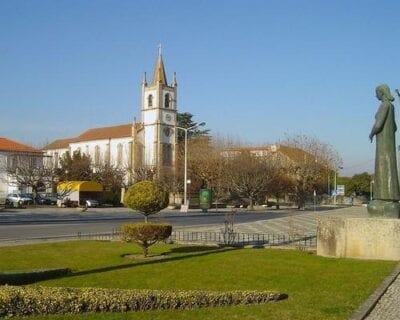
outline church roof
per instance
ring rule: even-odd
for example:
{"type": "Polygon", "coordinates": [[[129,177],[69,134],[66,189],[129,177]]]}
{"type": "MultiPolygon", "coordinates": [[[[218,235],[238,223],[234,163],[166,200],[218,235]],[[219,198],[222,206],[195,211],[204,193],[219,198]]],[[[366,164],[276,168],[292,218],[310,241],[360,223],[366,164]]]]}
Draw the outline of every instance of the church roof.
{"type": "Polygon", "coordinates": [[[44,150],[68,148],[70,143],[97,140],[110,139],[130,137],[132,136],[132,124],[124,124],[121,125],[106,127],[95,128],[89,129],[84,132],[78,136],[74,138],[60,139],[54,141],[42,149],[44,150]]]}
{"type": "Polygon", "coordinates": [[[75,139],[77,138],[66,138],[64,139],[59,139],[54,141],[47,145],[43,148],[44,150],[53,149],[65,149],[69,147],[69,144],[77,140],[75,139]]]}
{"type": "Polygon", "coordinates": [[[164,65],[161,53],[160,52],[157,58],[152,81],[152,85],[160,84],[167,85],[167,80],[164,65]]]}
{"type": "Polygon", "coordinates": [[[132,137],[132,124],[125,124],[121,125],[115,126],[89,129],[78,136],[74,142],[75,142],[106,139],[115,138],[132,137]]]}
{"type": "Polygon", "coordinates": [[[4,137],[0,137],[0,151],[16,152],[41,153],[41,151],[30,146],[11,140],[4,137]]]}

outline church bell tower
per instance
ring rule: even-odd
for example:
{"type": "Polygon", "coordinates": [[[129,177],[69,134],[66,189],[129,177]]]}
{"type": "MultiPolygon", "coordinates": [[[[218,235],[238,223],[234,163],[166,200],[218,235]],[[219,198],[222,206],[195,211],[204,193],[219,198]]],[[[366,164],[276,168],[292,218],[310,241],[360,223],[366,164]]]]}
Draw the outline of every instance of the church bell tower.
{"type": "Polygon", "coordinates": [[[147,83],[146,74],[145,72],[141,87],[142,91],[141,106],[142,140],[143,146],[142,163],[145,168],[150,169],[154,169],[157,174],[162,170],[170,170],[174,169],[176,161],[176,156],[177,134],[176,130],[177,118],[177,87],[176,74],[174,73],[172,84],[168,84],[161,52],[161,47],[159,49],[151,83],[147,83]]]}

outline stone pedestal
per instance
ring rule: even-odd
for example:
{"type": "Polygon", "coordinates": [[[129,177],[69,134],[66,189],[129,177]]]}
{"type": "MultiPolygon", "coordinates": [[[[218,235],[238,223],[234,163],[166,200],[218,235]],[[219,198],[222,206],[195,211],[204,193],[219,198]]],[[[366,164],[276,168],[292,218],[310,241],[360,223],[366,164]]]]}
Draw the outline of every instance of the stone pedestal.
{"type": "Polygon", "coordinates": [[[372,200],[368,205],[368,212],[371,217],[375,217],[380,218],[378,217],[389,218],[394,218],[392,219],[400,218],[400,202],[396,201],[372,200]]]}
{"type": "Polygon", "coordinates": [[[317,226],[317,254],[321,256],[332,257],[340,257],[364,259],[391,260],[400,260],[400,219],[371,218],[363,217],[351,217],[333,216],[322,217],[318,219],[317,226]]]}

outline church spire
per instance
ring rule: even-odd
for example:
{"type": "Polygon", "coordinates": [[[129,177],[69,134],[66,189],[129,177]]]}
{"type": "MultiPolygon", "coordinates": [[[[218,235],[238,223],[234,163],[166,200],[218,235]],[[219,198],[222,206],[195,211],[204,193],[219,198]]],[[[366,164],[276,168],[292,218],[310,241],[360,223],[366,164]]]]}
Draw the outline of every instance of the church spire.
{"type": "Polygon", "coordinates": [[[161,45],[159,45],[158,51],[158,55],[154,71],[153,76],[152,85],[160,84],[167,85],[167,80],[164,65],[161,52],[161,45]]]}

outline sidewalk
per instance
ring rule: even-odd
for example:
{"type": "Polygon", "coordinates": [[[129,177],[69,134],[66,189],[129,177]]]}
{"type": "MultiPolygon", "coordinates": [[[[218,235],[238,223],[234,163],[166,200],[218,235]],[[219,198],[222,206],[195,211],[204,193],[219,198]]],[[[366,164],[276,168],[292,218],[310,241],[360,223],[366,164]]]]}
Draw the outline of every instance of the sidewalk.
{"type": "Polygon", "coordinates": [[[381,284],[375,291],[356,312],[351,318],[350,320],[398,320],[400,316],[400,263],[395,269],[381,284]]]}

